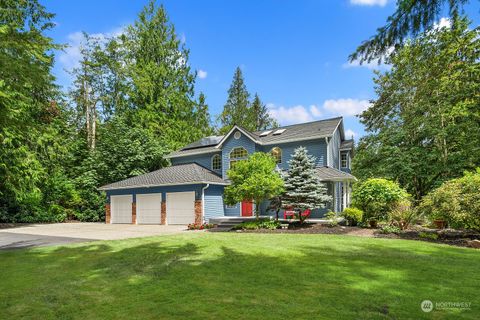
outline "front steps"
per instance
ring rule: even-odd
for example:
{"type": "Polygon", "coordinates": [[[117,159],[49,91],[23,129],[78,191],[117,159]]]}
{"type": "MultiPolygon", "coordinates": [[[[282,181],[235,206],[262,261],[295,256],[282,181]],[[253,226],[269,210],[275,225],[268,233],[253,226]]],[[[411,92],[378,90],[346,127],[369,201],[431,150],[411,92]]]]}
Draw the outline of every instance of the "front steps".
{"type": "Polygon", "coordinates": [[[210,231],[215,232],[224,232],[229,231],[235,226],[245,221],[254,220],[255,220],[255,217],[221,217],[219,218],[213,218],[209,219],[209,223],[216,225],[216,227],[211,229],[210,230],[210,231]]]}

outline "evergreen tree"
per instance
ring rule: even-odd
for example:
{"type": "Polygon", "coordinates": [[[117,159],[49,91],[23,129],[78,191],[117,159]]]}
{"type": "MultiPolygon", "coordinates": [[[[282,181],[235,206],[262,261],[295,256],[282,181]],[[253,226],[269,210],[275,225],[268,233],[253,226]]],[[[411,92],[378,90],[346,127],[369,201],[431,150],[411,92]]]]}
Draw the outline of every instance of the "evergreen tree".
{"type": "Polygon", "coordinates": [[[138,125],[146,128],[165,145],[171,151],[202,137],[211,128],[198,128],[193,125],[197,116],[195,112],[196,102],[194,98],[194,92],[195,74],[191,69],[188,62],[189,52],[181,43],[175,32],[174,26],[170,23],[163,6],[157,7],[152,0],[140,13],[135,23],[127,28],[125,35],[121,37],[126,49],[128,75],[132,85],[128,95],[131,101],[132,111],[130,115],[131,125],[138,125]]]}
{"type": "Polygon", "coordinates": [[[427,30],[432,27],[441,14],[445,14],[443,10],[444,6],[448,4],[448,15],[455,20],[462,11],[463,6],[465,6],[470,0],[425,0],[421,1],[405,0],[399,0],[397,3],[397,8],[393,15],[388,17],[386,25],[377,29],[377,34],[372,37],[368,40],[363,42],[349,58],[352,61],[358,60],[362,62],[385,57],[392,48],[399,49],[404,43],[412,34],[415,37],[421,34],[421,32],[427,30]]]}
{"type": "Polygon", "coordinates": [[[194,112],[196,116],[195,117],[195,127],[199,129],[204,130],[203,131],[205,135],[209,135],[213,134],[213,128],[212,130],[210,115],[208,110],[208,106],[206,103],[205,99],[205,95],[201,92],[198,99],[198,103],[196,105],[194,112]]]}
{"type": "Polygon", "coordinates": [[[259,131],[271,128],[275,128],[279,126],[276,120],[272,118],[268,112],[268,108],[266,106],[260,99],[257,93],[256,93],[252,104],[250,112],[253,120],[247,128],[253,131],[259,131]]]}
{"type": "Polygon", "coordinates": [[[235,124],[246,128],[251,125],[249,95],[244,80],[241,69],[238,66],[235,71],[232,83],[228,91],[228,98],[223,110],[219,117],[221,127],[219,131],[222,134],[227,133],[235,124]]]}
{"type": "Polygon", "coordinates": [[[299,147],[294,150],[294,153],[289,161],[289,168],[287,172],[284,176],[285,188],[285,192],[282,200],[284,207],[290,207],[294,208],[298,215],[300,221],[303,223],[304,219],[301,215],[301,211],[308,209],[323,208],[327,203],[331,201],[331,197],[327,193],[327,189],[324,183],[319,180],[316,170],[315,157],[308,155],[308,150],[304,147],[299,147]]]}

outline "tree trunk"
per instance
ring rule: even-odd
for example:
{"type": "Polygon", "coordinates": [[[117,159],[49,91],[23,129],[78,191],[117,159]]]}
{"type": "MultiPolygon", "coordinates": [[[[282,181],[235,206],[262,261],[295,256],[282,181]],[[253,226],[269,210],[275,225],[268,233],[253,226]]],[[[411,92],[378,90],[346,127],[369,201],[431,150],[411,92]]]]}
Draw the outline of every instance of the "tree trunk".
{"type": "Polygon", "coordinates": [[[255,210],[256,220],[259,220],[260,210],[260,200],[257,199],[254,201],[255,205],[255,210]]]}

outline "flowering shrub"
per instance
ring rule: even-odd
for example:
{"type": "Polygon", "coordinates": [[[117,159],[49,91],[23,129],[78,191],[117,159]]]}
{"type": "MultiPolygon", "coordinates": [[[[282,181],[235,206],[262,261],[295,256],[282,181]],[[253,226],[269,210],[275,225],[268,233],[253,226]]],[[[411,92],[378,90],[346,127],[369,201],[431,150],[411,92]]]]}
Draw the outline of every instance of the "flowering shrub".
{"type": "Polygon", "coordinates": [[[188,230],[201,230],[213,228],[215,226],[212,224],[205,223],[201,224],[198,224],[192,223],[187,226],[188,230]]]}

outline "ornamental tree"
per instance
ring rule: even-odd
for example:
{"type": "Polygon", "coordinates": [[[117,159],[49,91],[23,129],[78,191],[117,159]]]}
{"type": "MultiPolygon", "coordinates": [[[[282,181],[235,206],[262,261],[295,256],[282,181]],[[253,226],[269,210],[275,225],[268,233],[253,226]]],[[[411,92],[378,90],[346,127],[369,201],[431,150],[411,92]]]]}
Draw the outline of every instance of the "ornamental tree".
{"type": "Polygon", "coordinates": [[[304,220],[300,212],[307,209],[323,208],[327,203],[331,201],[331,196],[327,195],[327,189],[325,184],[320,181],[316,171],[315,158],[309,154],[305,147],[296,148],[289,163],[289,168],[284,177],[285,187],[285,193],[283,197],[283,203],[284,207],[292,207],[298,214],[298,218],[302,224],[304,220]]]}
{"type": "Polygon", "coordinates": [[[256,152],[250,156],[247,160],[243,160],[236,163],[234,167],[228,170],[227,174],[231,184],[225,188],[224,195],[226,204],[234,204],[243,201],[253,201],[255,204],[255,214],[258,220],[259,216],[260,205],[262,201],[269,199],[282,193],[284,188],[284,184],[282,179],[276,168],[276,161],[271,155],[261,152],[256,152]]]}

